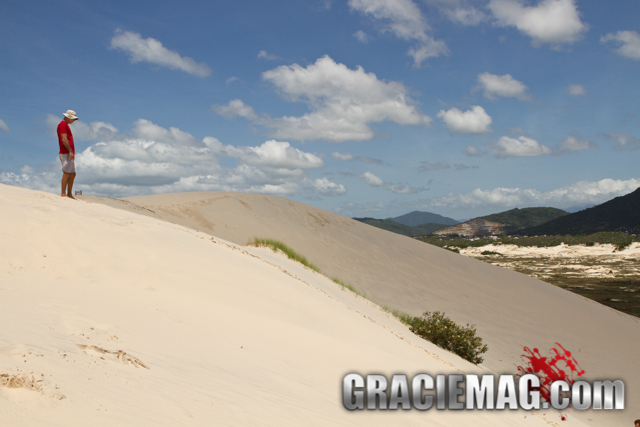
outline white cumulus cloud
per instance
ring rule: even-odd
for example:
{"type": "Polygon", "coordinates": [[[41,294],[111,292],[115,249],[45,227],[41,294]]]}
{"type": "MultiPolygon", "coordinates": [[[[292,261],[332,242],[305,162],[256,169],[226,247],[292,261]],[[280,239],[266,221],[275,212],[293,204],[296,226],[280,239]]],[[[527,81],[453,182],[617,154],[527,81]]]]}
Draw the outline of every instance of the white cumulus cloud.
{"type": "Polygon", "coordinates": [[[496,212],[517,207],[521,208],[530,207],[554,207],[564,209],[582,208],[603,203],[616,197],[628,194],[640,187],[640,179],[620,180],[605,179],[595,182],[580,182],[545,192],[533,189],[509,188],[497,188],[489,190],[476,189],[468,193],[454,195],[452,194],[431,200],[427,206],[435,210],[445,209],[449,210],[470,211],[481,209],[486,212],[496,212]]]}
{"type": "Polygon", "coordinates": [[[349,0],[348,4],[351,8],[364,14],[369,15],[380,22],[382,31],[388,31],[405,40],[422,39],[426,37],[426,32],[429,27],[418,6],[412,0],[349,0]]]}
{"type": "Polygon", "coordinates": [[[331,142],[342,142],[352,140],[369,140],[375,135],[369,124],[390,121],[403,125],[417,125],[428,126],[432,119],[418,111],[413,100],[408,95],[408,90],[399,82],[386,82],[378,79],[374,73],[366,73],[362,66],[353,70],[325,56],[305,68],[297,64],[281,66],[263,73],[262,78],[273,85],[285,100],[306,103],[312,112],[299,116],[288,116],[273,118],[267,116],[259,117],[250,106],[245,105],[241,100],[233,100],[226,106],[214,105],[213,110],[227,118],[241,116],[270,129],[272,136],[278,139],[309,140],[325,140],[331,142]]]}
{"type": "Polygon", "coordinates": [[[601,43],[606,43],[611,41],[620,43],[622,45],[615,50],[618,54],[634,60],[640,60],[640,34],[635,31],[620,31],[616,33],[610,33],[601,37],[601,43]]]}
{"type": "Polygon", "coordinates": [[[481,106],[473,106],[471,109],[464,112],[456,108],[452,108],[448,111],[442,110],[437,113],[437,117],[442,119],[445,123],[450,131],[454,133],[466,133],[479,135],[489,133],[492,131],[490,127],[492,119],[481,106]]]}
{"type": "Polygon", "coordinates": [[[363,31],[362,30],[358,30],[352,35],[361,42],[366,44],[367,42],[368,44],[369,39],[368,35],[363,31]]]}
{"type": "Polygon", "coordinates": [[[384,181],[372,173],[370,172],[365,172],[360,176],[366,181],[368,185],[376,187],[380,187],[384,185],[384,181]]]}
{"type": "Polygon", "coordinates": [[[187,57],[183,57],[175,51],[170,50],[164,47],[161,42],[151,37],[144,39],[140,34],[127,31],[123,31],[118,29],[111,41],[111,48],[120,50],[126,53],[130,58],[131,62],[135,63],[140,62],[145,62],[174,69],[178,69],[193,75],[200,77],[205,77],[211,74],[211,70],[205,63],[198,63],[191,58],[187,57]]]}
{"type": "Polygon", "coordinates": [[[500,158],[509,157],[515,157],[536,156],[552,154],[552,149],[545,145],[541,144],[535,140],[524,136],[514,138],[503,136],[496,142],[491,145],[493,150],[490,154],[500,158]]]}
{"type": "Polygon", "coordinates": [[[10,129],[8,125],[1,119],[0,120],[0,130],[4,132],[10,132],[10,129]]]}
{"type": "Polygon", "coordinates": [[[612,139],[616,141],[616,149],[626,149],[628,148],[633,149],[640,149],[640,139],[637,138],[627,133],[619,132],[611,132],[607,134],[606,133],[605,138],[612,139]]]}
{"type": "Polygon", "coordinates": [[[509,73],[501,76],[486,72],[478,75],[478,88],[482,90],[485,97],[494,101],[498,97],[514,97],[518,99],[527,101],[531,100],[531,96],[527,93],[528,87],[521,82],[513,78],[509,73]]]}
{"type": "Polygon", "coordinates": [[[497,141],[490,142],[485,145],[490,149],[485,151],[473,146],[467,146],[465,151],[468,156],[477,157],[485,155],[492,155],[499,158],[514,157],[530,157],[546,155],[565,155],[580,151],[598,148],[598,145],[592,142],[572,136],[566,137],[553,147],[542,144],[531,138],[524,136],[520,136],[515,138],[504,136],[497,141]]]}
{"type": "Polygon", "coordinates": [[[453,22],[461,24],[465,26],[472,26],[477,25],[484,21],[488,20],[487,15],[483,12],[473,7],[457,7],[453,8],[445,9],[443,11],[448,18],[453,22]]]}
{"type": "Polygon", "coordinates": [[[411,194],[419,192],[424,190],[424,188],[419,188],[411,187],[405,184],[396,184],[386,181],[384,181],[373,173],[367,171],[360,175],[359,176],[364,179],[367,184],[372,187],[380,187],[385,188],[395,193],[400,194],[411,194]]]}
{"type": "Polygon", "coordinates": [[[580,151],[597,148],[597,144],[593,143],[593,142],[577,138],[573,136],[569,136],[560,142],[558,149],[559,152],[571,152],[580,151]]]}
{"type": "Polygon", "coordinates": [[[338,152],[331,152],[332,157],[333,157],[343,161],[356,161],[361,162],[367,164],[384,165],[385,163],[380,159],[362,156],[354,156],[350,153],[343,154],[338,152]]]}
{"type": "Polygon", "coordinates": [[[78,138],[86,140],[93,140],[110,139],[119,131],[114,126],[108,123],[98,121],[89,123],[89,124],[79,121],[75,123],[73,132],[78,138]]]}
{"type": "Polygon", "coordinates": [[[155,124],[148,120],[140,119],[134,123],[133,133],[139,138],[152,141],[160,142],[177,146],[190,146],[194,147],[202,144],[197,139],[190,134],[175,127],[171,127],[167,129],[155,124]]]}
{"type": "Polygon", "coordinates": [[[587,92],[585,88],[583,86],[574,84],[567,87],[567,90],[570,96],[578,96],[585,95],[587,92]]]}
{"type": "Polygon", "coordinates": [[[283,142],[274,140],[270,140],[257,147],[235,147],[230,145],[224,146],[221,144],[217,146],[216,151],[227,156],[235,158],[246,164],[254,166],[265,166],[275,168],[298,169],[306,169],[319,168],[325,165],[323,161],[317,156],[313,154],[304,152],[293,147],[287,142],[283,142]]]}
{"type": "Polygon", "coordinates": [[[212,108],[214,111],[223,117],[228,119],[232,119],[238,116],[243,117],[250,120],[257,120],[258,118],[254,111],[252,107],[245,104],[240,99],[236,99],[231,101],[226,105],[213,105],[212,108]]]}
{"type": "Polygon", "coordinates": [[[333,157],[344,161],[348,161],[353,160],[354,156],[350,153],[343,154],[338,152],[332,152],[331,154],[333,157]]]}
{"type": "MultiPolygon", "coordinates": [[[[189,133],[174,127],[164,128],[148,120],[140,119],[135,122],[131,131],[122,134],[109,123],[97,122],[78,128],[79,121],[71,126],[77,134],[84,133],[87,140],[99,137],[104,129],[108,129],[107,138],[99,140],[77,155],[76,165],[78,173],[76,186],[87,194],[114,197],[132,196],[142,194],[190,191],[241,191],[287,195],[297,193],[303,188],[306,194],[325,196],[339,195],[346,191],[342,185],[325,180],[310,181],[306,171],[324,166],[322,159],[315,155],[292,147],[288,142],[271,140],[257,146],[236,146],[223,144],[217,139],[209,136],[199,140],[189,133]],[[236,167],[220,166],[220,160],[226,158],[235,159],[236,167]]],[[[47,191],[59,191],[59,163],[52,162],[34,167],[26,165],[22,168],[20,174],[0,173],[0,182],[47,191]]],[[[50,130],[54,130],[60,120],[51,115],[46,121],[50,130]]]]}
{"type": "Polygon", "coordinates": [[[482,150],[476,147],[468,145],[465,149],[465,154],[472,157],[479,157],[485,154],[482,150]]]}
{"type": "Polygon", "coordinates": [[[344,185],[335,183],[326,178],[319,178],[311,181],[310,179],[305,180],[304,184],[307,189],[312,189],[314,193],[322,195],[331,196],[339,196],[348,193],[344,185]]]}
{"type": "MultiPolygon", "coordinates": [[[[89,141],[110,140],[119,138],[117,128],[109,123],[98,121],[87,123],[78,120],[72,124],[71,129],[75,139],[89,141]]],[[[62,121],[61,117],[49,113],[45,118],[45,122],[50,132],[55,135],[57,125],[62,121]]]]}
{"type": "Polygon", "coordinates": [[[443,41],[433,39],[428,33],[430,28],[419,7],[411,0],[349,0],[348,4],[351,9],[373,18],[381,32],[390,32],[400,39],[417,42],[417,45],[410,49],[409,53],[414,59],[414,65],[420,66],[423,61],[429,58],[448,54],[448,48],[443,41]]]}
{"type": "Polygon", "coordinates": [[[640,187],[640,179],[616,180],[608,178],[593,182],[582,181],[548,191],[541,191],[531,188],[512,188],[504,187],[489,189],[476,189],[467,193],[451,194],[433,199],[411,200],[398,199],[388,203],[380,202],[361,204],[350,202],[335,210],[342,215],[352,217],[372,216],[381,217],[388,217],[415,210],[433,212],[456,218],[467,218],[499,212],[515,208],[540,207],[553,207],[573,211],[604,203],[614,198],[628,194],[640,187]]]}
{"type": "Polygon", "coordinates": [[[281,58],[275,55],[271,54],[264,50],[262,50],[258,53],[257,57],[261,59],[272,60],[277,60],[281,59],[281,58]]]}
{"type": "Polygon", "coordinates": [[[537,47],[544,43],[548,43],[556,47],[564,43],[573,43],[581,39],[583,35],[588,29],[588,25],[582,22],[575,0],[542,0],[536,5],[528,6],[517,0],[490,0],[487,6],[496,20],[497,25],[514,27],[526,35],[532,38],[532,44],[537,47]]]}

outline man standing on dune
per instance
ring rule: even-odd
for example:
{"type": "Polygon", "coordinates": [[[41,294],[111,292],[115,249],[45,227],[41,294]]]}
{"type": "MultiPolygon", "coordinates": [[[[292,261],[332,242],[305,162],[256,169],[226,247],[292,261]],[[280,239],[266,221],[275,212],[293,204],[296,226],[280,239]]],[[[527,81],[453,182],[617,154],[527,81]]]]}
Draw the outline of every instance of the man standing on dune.
{"type": "Polygon", "coordinates": [[[79,119],[78,118],[75,111],[71,110],[66,110],[68,111],[62,114],[66,117],[58,124],[57,133],[60,147],[59,156],[62,166],[63,175],[61,183],[61,196],[75,199],[72,194],[73,183],[76,175],[75,168],[75,150],[73,137],[69,125],[79,119]]]}

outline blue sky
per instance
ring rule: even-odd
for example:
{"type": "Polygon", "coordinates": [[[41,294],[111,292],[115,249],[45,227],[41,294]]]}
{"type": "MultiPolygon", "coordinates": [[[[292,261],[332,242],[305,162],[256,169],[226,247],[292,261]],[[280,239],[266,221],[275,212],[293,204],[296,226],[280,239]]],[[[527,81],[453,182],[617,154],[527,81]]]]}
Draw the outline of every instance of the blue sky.
{"type": "Polygon", "coordinates": [[[186,191],[243,191],[279,195],[348,216],[390,217],[421,209],[459,219],[530,206],[551,206],[575,211],[628,193],[639,187],[640,105],[640,3],[626,1],[540,0],[350,0],[135,2],[21,1],[5,0],[0,6],[0,182],[58,193],[61,177],[55,128],[65,110],[73,108],[81,119],[72,125],[77,151],[76,187],[86,194],[116,197],[186,191]]]}

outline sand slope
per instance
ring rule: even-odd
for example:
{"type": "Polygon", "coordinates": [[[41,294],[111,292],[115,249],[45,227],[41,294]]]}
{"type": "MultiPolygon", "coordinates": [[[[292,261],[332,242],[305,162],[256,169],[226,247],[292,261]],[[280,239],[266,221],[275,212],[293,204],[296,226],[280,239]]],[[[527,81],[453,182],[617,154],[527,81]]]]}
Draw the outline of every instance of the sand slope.
{"type": "MultiPolygon", "coordinates": [[[[0,324],[0,426],[263,426],[435,425],[528,426],[558,425],[559,414],[550,410],[546,415],[520,411],[426,412],[411,411],[349,412],[341,408],[340,381],[346,373],[429,373],[486,372],[410,334],[404,326],[369,302],[339,288],[325,277],[265,249],[245,249],[193,229],[95,203],[63,199],[54,195],[0,185],[0,324]]],[[[571,415],[565,426],[585,425],[571,415]]]]}
{"type": "Polygon", "coordinates": [[[514,373],[524,346],[539,348],[543,354],[558,342],[574,353],[588,380],[621,379],[626,382],[627,411],[614,413],[589,412],[577,415],[590,422],[627,422],[640,414],[640,357],[640,320],[535,279],[456,254],[319,209],[278,197],[239,193],[212,192],[208,193],[183,193],[129,198],[125,201],[91,198],[96,201],[184,225],[242,245],[254,236],[280,239],[306,256],[330,276],[336,276],[354,286],[375,302],[416,315],[428,310],[441,310],[460,323],[476,323],[479,334],[489,346],[483,366],[497,373],[514,373]]]}

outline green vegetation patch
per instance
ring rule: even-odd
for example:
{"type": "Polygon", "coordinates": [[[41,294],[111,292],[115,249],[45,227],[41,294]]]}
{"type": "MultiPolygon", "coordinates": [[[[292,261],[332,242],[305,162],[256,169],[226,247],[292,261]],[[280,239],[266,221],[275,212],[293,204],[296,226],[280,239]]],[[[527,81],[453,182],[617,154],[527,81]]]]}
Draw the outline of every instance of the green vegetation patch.
{"type": "Polygon", "coordinates": [[[404,324],[410,326],[413,318],[414,317],[402,311],[396,309],[392,309],[386,306],[382,306],[381,308],[385,311],[390,313],[404,324]]]}
{"type": "Polygon", "coordinates": [[[498,252],[492,251],[484,251],[480,254],[486,256],[491,256],[495,255],[500,256],[504,256],[504,255],[498,252]]]}
{"type": "MultiPolygon", "coordinates": [[[[266,238],[260,238],[254,237],[254,240],[247,243],[247,245],[256,246],[270,247],[275,251],[282,251],[288,258],[298,262],[318,273],[323,274],[317,266],[312,263],[304,256],[300,254],[279,240],[266,238]]],[[[336,277],[332,277],[331,280],[341,286],[342,290],[347,289],[359,296],[364,297],[364,295],[358,291],[350,284],[344,282],[340,279],[336,277]]]]}
{"type": "Polygon", "coordinates": [[[520,209],[516,208],[511,210],[481,217],[487,221],[496,222],[503,224],[502,231],[509,233],[521,229],[536,226],[569,214],[568,212],[555,208],[539,207],[534,208],[526,208],[520,209]]]}
{"type": "Polygon", "coordinates": [[[389,219],[382,220],[371,218],[353,218],[353,219],[375,227],[410,237],[427,235],[439,230],[447,227],[448,225],[432,223],[427,223],[416,226],[410,226],[398,223],[396,221],[389,219]]]}
{"type": "Polygon", "coordinates": [[[633,316],[640,317],[640,280],[637,276],[612,278],[575,278],[563,276],[555,277],[552,284],[595,301],[606,306],[633,316]]]}
{"type": "Polygon", "coordinates": [[[488,351],[487,345],[483,345],[483,340],[476,335],[475,325],[471,325],[467,324],[466,327],[462,327],[449,318],[448,319],[443,312],[436,311],[432,312],[426,312],[420,317],[407,318],[405,322],[409,325],[412,332],[428,340],[442,348],[454,353],[466,360],[477,365],[483,362],[484,359],[480,356],[488,351]]]}
{"type": "Polygon", "coordinates": [[[628,231],[636,234],[640,227],[640,216],[638,212],[640,208],[640,187],[633,192],[624,196],[617,197],[602,204],[572,214],[557,218],[541,225],[518,231],[517,233],[526,235],[539,234],[558,234],[585,235],[598,232],[619,231],[628,231]]]}
{"type": "Polygon", "coordinates": [[[311,269],[319,273],[320,273],[320,269],[315,265],[309,262],[306,257],[300,254],[288,246],[284,243],[278,240],[265,238],[260,238],[254,237],[254,240],[248,243],[250,245],[271,247],[275,252],[280,251],[284,253],[288,258],[298,262],[311,269]]]}
{"type": "Polygon", "coordinates": [[[360,295],[360,293],[350,284],[344,282],[340,279],[336,277],[333,277],[330,279],[339,285],[344,289],[346,288],[357,295],[360,295]]]}

